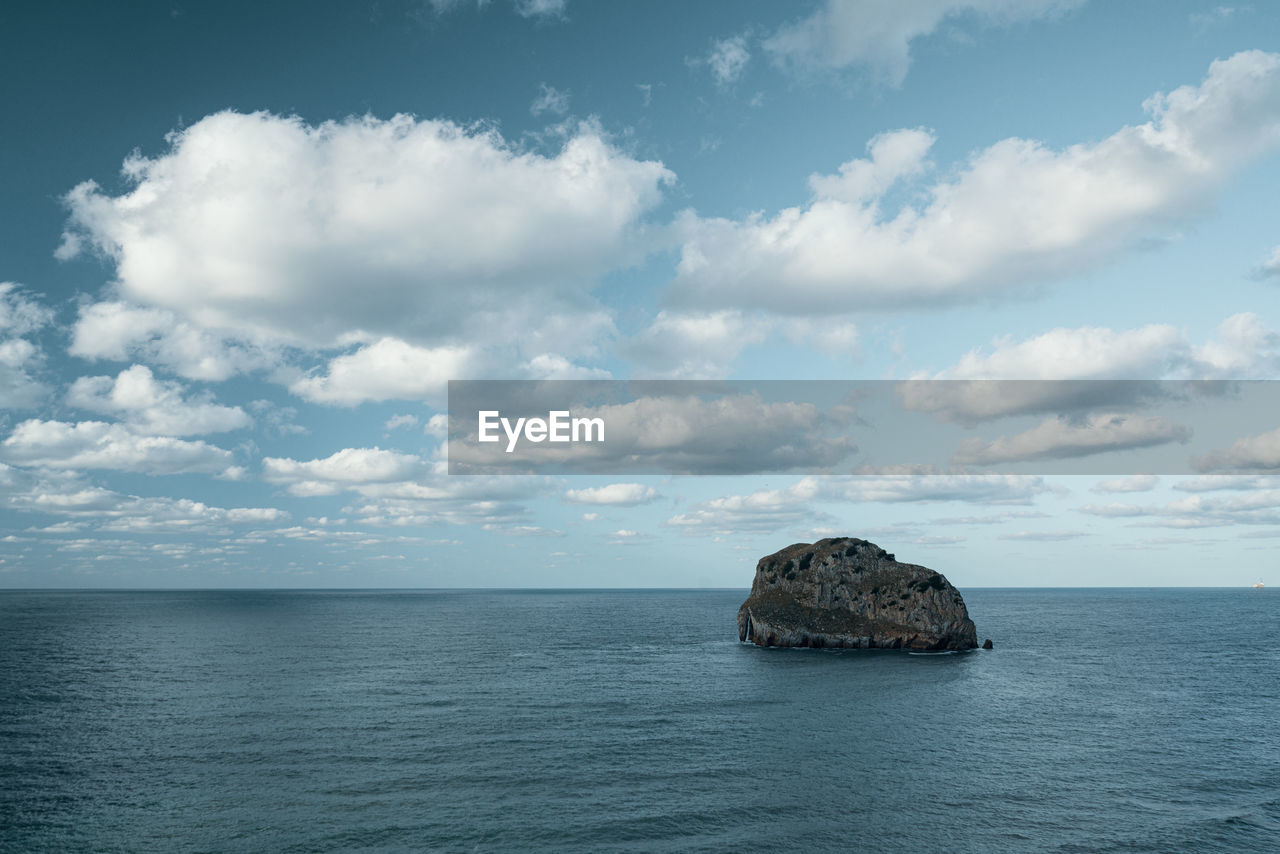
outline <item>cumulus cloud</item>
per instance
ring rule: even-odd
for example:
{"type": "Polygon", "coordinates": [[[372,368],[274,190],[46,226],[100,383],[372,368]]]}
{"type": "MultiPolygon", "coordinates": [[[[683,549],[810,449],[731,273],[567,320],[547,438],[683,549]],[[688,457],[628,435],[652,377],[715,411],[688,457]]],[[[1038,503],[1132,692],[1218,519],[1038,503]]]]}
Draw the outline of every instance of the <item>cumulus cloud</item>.
{"type": "Polygon", "coordinates": [[[384,120],[368,116],[310,125],[295,117],[222,111],[169,135],[167,148],[155,157],[130,156],[123,166],[130,187],[116,195],[86,181],[65,196],[69,217],[62,257],[93,251],[114,262],[115,278],[107,300],[81,307],[71,352],[89,359],[135,360],[164,366],[187,378],[220,380],[241,372],[278,367],[288,355],[328,353],[328,370],[291,380],[297,393],[317,402],[344,404],[427,394],[473,350],[488,352],[488,360],[465,362],[475,372],[529,360],[587,356],[613,328],[609,313],[590,295],[601,274],[640,261],[656,238],[646,221],[674,177],[660,162],[637,160],[613,145],[596,124],[565,125],[557,131],[558,149],[545,153],[512,145],[493,129],[399,116],[384,120]],[[421,380],[398,372],[425,369],[421,380]]]}
{"type": "Polygon", "coordinates": [[[1047,419],[1031,429],[1012,436],[1002,436],[993,440],[970,437],[962,440],[951,461],[957,465],[990,465],[1012,462],[1076,458],[1119,450],[1152,447],[1173,442],[1187,442],[1192,431],[1163,417],[1114,414],[1098,414],[1079,421],[1058,417],[1047,419]]]}
{"type": "Polygon", "coordinates": [[[147,366],[134,365],[113,378],[108,376],[80,377],[72,385],[66,395],[67,403],[85,410],[120,417],[136,432],[168,436],[179,436],[223,432],[251,426],[252,420],[242,408],[217,405],[207,393],[188,400],[180,383],[158,381],[147,366]]]}
{"type": "Polygon", "coordinates": [[[887,84],[900,87],[911,65],[911,43],[932,33],[945,23],[974,21],[983,26],[1004,26],[1058,15],[1081,4],[1084,0],[936,0],[932,2],[910,2],[886,3],[875,0],[826,0],[813,13],[784,27],[764,42],[765,49],[779,65],[798,71],[832,70],[855,66],[868,68],[887,84]]]}
{"type": "Polygon", "coordinates": [[[708,310],[755,307],[793,315],[969,301],[1015,287],[1058,277],[1094,264],[1204,208],[1225,180],[1239,168],[1280,145],[1280,55],[1250,50],[1213,63],[1200,86],[1187,86],[1147,99],[1148,123],[1123,128],[1103,140],[1054,150],[1031,140],[1011,138],[996,142],[921,190],[927,201],[886,212],[887,192],[924,169],[929,134],[911,129],[872,140],[868,157],[845,164],[837,175],[811,177],[812,199],[769,217],[761,212],[740,220],[701,217],[686,211],[678,220],[684,247],[669,297],[674,304],[708,310]]]}
{"type": "Polygon", "coordinates": [[[591,368],[579,365],[558,354],[544,353],[529,360],[520,371],[531,379],[542,380],[565,380],[608,379],[612,374],[607,370],[599,368],[591,368]]]}
{"type": "MultiPolygon", "coordinates": [[[[966,424],[1012,415],[1054,412],[1075,412],[1140,405],[1189,391],[1189,387],[1167,381],[1267,378],[1280,370],[1280,334],[1266,327],[1256,314],[1242,313],[1225,318],[1211,338],[1198,346],[1172,325],[1156,324],[1119,332],[1105,327],[1059,328],[1024,340],[998,339],[988,352],[977,348],[963,356],[955,366],[900,383],[898,393],[906,409],[933,413],[966,424]]],[[[1222,391],[1221,386],[1197,386],[1199,393],[1222,391]]]]}
{"type": "Polygon", "coordinates": [[[419,422],[417,416],[410,414],[397,414],[388,419],[384,425],[384,429],[389,432],[405,427],[416,427],[419,422]]]}
{"type": "Polygon", "coordinates": [[[438,439],[446,439],[448,432],[448,415],[441,413],[431,416],[424,425],[424,434],[438,439]]]}
{"type": "Polygon", "coordinates": [[[126,361],[136,359],[164,367],[185,378],[204,381],[223,381],[237,374],[268,367],[280,361],[279,348],[237,340],[235,330],[212,331],[180,318],[172,311],[138,306],[119,301],[109,300],[81,306],[72,331],[70,354],[90,360],[126,361]]]}
{"type": "Polygon", "coordinates": [[[285,485],[292,494],[302,496],[331,495],[353,486],[377,483],[402,482],[422,475],[429,470],[429,466],[416,456],[378,448],[345,448],[326,458],[301,461],[285,458],[269,457],[262,459],[263,479],[270,483],[285,485]]]}
{"type": "Polygon", "coordinates": [[[309,401],[351,406],[369,400],[379,401],[393,399],[421,400],[440,395],[449,380],[464,376],[475,357],[473,350],[463,346],[419,347],[395,338],[388,337],[331,360],[325,372],[306,375],[291,383],[290,391],[309,401]]]}
{"type": "Polygon", "coordinates": [[[654,501],[658,496],[657,491],[651,487],[637,483],[615,483],[599,487],[590,487],[579,489],[571,489],[566,492],[564,497],[567,502],[577,504],[623,506],[634,506],[654,501]]]}
{"type": "Polygon", "coordinates": [[[75,423],[31,419],[19,423],[0,446],[0,453],[11,463],[62,469],[104,469],[149,474],[203,473],[219,474],[231,467],[233,457],[230,452],[202,441],[189,441],[166,436],[137,435],[122,425],[93,421],[75,423]]]}
{"type": "Polygon", "coordinates": [[[698,503],[688,511],[670,517],[665,524],[691,534],[727,536],[747,532],[769,532],[831,519],[829,514],[815,509],[808,505],[816,492],[815,485],[809,478],[786,488],[758,490],[746,495],[730,495],[698,503]]]}
{"type": "Polygon", "coordinates": [[[1195,470],[1208,472],[1219,471],[1273,471],[1280,470],[1280,428],[1259,435],[1244,437],[1235,441],[1227,448],[1209,452],[1193,459],[1191,465],[1195,470]]]}
{"type": "Polygon", "coordinates": [[[299,497],[327,496],[345,492],[355,493],[355,500],[342,511],[367,525],[404,528],[442,524],[506,526],[526,524],[530,515],[522,500],[550,492],[554,487],[547,479],[531,477],[449,477],[442,462],[429,462],[416,456],[377,448],[346,448],[327,457],[308,460],[268,457],[263,460],[263,480],[286,488],[289,493],[299,497]]]}
{"type": "Polygon", "coordinates": [[[553,156],[515,149],[495,131],[399,115],[385,121],[368,116],[310,126],[297,117],[217,112],[168,137],[169,149],[156,157],[130,156],[123,169],[133,188],[115,197],[90,181],[68,192],[69,233],[115,262],[119,298],[141,305],[166,309],[203,329],[233,330],[245,337],[313,346],[341,346],[355,333],[367,339],[390,333],[405,338],[456,333],[460,314],[500,309],[506,300],[590,278],[635,258],[642,216],[661,200],[661,187],[673,177],[660,163],[637,161],[612,146],[596,126],[580,125],[553,156]]]}
{"type": "Polygon", "coordinates": [[[1263,278],[1268,278],[1280,276],[1280,246],[1276,246],[1273,250],[1270,256],[1258,268],[1258,275],[1263,278]]]}
{"type": "Polygon", "coordinates": [[[738,311],[688,312],[660,311],[649,325],[636,335],[620,343],[619,350],[624,356],[637,362],[642,376],[667,379],[714,379],[726,376],[731,365],[746,347],[764,341],[772,325],[765,319],[749,317],[738,311]]]}

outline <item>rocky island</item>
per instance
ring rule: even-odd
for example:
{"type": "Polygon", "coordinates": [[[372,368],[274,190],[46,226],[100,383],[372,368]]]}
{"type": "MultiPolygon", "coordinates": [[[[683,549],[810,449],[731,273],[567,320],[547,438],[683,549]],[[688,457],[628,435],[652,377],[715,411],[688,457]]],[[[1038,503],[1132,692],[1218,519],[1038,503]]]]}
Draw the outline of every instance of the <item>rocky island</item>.
{"type": "Polygon", "coordinates": [[[823,539],[811,544],[794,544],[759,560],[751,591],[737,615],[739,639],[762,646],[860,648],[934,650],[965,650],[977,648],[977,633],[960,593],[939,573],[922,566],[896,562],[894,555],[865,540],[844,537],[823,539]]]}

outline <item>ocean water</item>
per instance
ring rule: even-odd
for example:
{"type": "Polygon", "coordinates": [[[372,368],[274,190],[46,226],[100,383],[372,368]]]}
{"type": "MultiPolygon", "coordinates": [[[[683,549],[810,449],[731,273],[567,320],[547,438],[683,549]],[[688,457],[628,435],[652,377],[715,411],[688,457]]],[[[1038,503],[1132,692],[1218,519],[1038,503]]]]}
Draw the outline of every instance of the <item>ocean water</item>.
{"type": "Polygon", "coordinates": [[[734,617],[747,591],[580,592],[0,592],[0,851],[457,851],[1280,852],[1280,595],[1268,590],[964,590],[970,613],[995,650],[960,654],[762,649],[737,643],[734,617]]]}

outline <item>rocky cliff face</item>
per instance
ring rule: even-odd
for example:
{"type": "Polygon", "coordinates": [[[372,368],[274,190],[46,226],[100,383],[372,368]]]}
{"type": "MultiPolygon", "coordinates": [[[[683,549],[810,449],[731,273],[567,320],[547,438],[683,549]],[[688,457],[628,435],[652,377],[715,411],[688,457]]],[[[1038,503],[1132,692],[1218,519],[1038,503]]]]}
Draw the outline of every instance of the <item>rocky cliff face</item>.
{"type": "Polygon", "coordinates": [[[737,613],[739,639],[763,646],[794,647],[895,648],[930,650],[977,648],[976,630],[960,594],[941,574],[922,566],[900,563],[877,545],[861,539],[841,537],[790,546],[759,560],[750,595],[737,613]]]}

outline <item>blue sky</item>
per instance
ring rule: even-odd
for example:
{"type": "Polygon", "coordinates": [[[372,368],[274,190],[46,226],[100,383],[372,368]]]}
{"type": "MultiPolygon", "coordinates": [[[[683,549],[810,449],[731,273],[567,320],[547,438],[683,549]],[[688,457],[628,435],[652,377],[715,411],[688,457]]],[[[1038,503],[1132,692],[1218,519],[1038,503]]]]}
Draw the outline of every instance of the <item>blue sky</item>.
{"type": "MultiPolygon", "coordinates": [[[[1246,584],[1268,574],[1280,522],[1280,481],[1249,475],[1120,478],[944,476],[542,477],[450,478],[441,467],[444,382],[461,378],[1012,379],[1274,379],[1280,369],[1280,217],[1280,15],[1267,5],[1046,0],[587,3],[580,0],[402,1],[372,3],[10,3],[0,13],[5,126],[0,142],[0,586],[746,586],[758,556],[818,535],[860,535],[965,585],[1246,584]]],[[[1280,470],[1280,432],[1241,436],[1253,470],[1280,470]]]]}

